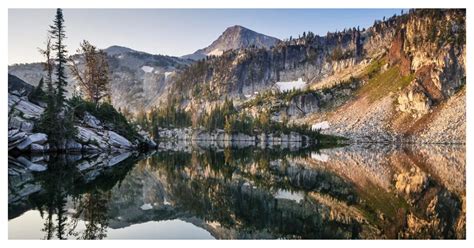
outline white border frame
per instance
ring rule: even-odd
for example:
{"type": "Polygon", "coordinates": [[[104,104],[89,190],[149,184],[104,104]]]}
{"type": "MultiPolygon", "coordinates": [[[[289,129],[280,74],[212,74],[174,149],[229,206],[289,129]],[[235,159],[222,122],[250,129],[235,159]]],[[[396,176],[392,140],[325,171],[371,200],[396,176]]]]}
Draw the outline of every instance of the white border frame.
{"type": "MultiPolygon", "coordinates": [[[[0,128],[2,147],[0,151],[4,163],[1,175],[3,184],[0,188],[1,196],[0,210],[2,222],[0,226],[3,247],[17,246],[56,247],[65,245],[59,241],[40,242],[36,241],[20,241],[8,240],[8,207],[7,184],[8,180],[7,165],[8,152],[7,137],[7,108],[8,38],[8,8],[15,8],[151,8],[467,8],[467,82],[474,80],[471,73],[473,57],[470,49],[473,35],[472,29],[473,25],[472,10],[468,4],[471,0],[462,1],[458,0],[417,0],[399,0],[391,2],[363,0],[316,1],[294,0],[234,0],[230,1],[218,0],[169,0],[165,1],[139,0],[81,0],[18,0],[14,1],[2,0],[0,3],[1,7],[1,26],[2,34],[1,43],[2,55],[0,59],[2,63],[1,72],[2,78],[1,91],[3,102],[0,110],[3,114],[0,128]]],[[[263,245],[283,247],[288,245],[309,246],[341,245],[371,247],[378,247],[383,246],[392,247],[424,245],[439,247],[445,247],[449,245],[457,245],[466,246],[474,237],[472,225],[473,207],[473,185],[470,164],[472,160],[473,149],[470,145],[472,141],[470,128],[473,122],[471,107],[474,103],[472,86],[467,86],[467,96],[466,159],[467,225],[467,241],[412,241],[406,240],[402,241],[326,241],[322,240],[314,241],[223,241],[219,242],[207,241],[149,241],[145,240],[135,241],[122,241],[116,240],[95,242],[89,240],[87,245],[106,245],[127,247],[133,245],[153,246],[157,245],[174,247],[183,245],[184,246],[226,247],[239,247],[243,245],[259,246],[263,245]]],[[[74,241],[69,241],[68,246],[75,247],[83,247],[85,243],[74,241]]]]}

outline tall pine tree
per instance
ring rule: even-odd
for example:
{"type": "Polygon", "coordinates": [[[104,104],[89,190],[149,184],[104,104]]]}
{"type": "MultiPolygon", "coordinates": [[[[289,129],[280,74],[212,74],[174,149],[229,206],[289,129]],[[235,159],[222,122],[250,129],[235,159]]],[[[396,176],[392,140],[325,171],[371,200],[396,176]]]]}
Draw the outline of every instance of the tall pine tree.
{"type": "Polygon", "coordinates": [[[76,132],[73,121],[74,117],[74,112],[69,109],[65,105],[65,97],[67,82],[67,78],[65,74],[65,70],[67,53],[64,43],[65,35],[63,14],[61,9],[57,9],[56,15],[54,21],[49,30],[50,37],[47,41],[45,50],[40,50],[46,60],[45,65],[45,69],[48,75],[47,79],[47,106],[41,118],[38,129],[48,135],[48,141],[59,150],[65,150],[66,141],[74,136],[76,132]],[[51,55],[54,51],[56,56],[53,60],[51,55]],[[56,80],[53,85],[53,83],[53,72],[56,80]]]}
{"type": "Polygon", "coordinates": [[[50,32],[51,37],[54,41],[52,48],[56,53],[56,59],[55,57],[56,65],[55,71],[56,79],[56,105],[60,110],[64,104],[67,81],[66,82],[65,68],[67,61],[66,56],[67,52],[66,47],[64,43],[65,35],[65,29],[63,15],[62,10],[58,7],[53,24],[54,25],[50,25],[50,32]]]}
{"type": "Polygon", "coordinates": [[[39,52],[43,55],[45,60],[44,65],[44,69],[47,73],[46,82],[47,87],[46,90],[46,103],[47,105],[41,117],[38,127],[39,131],[46,133],[50,142],[53,143],[59,138],[55,135],[57,123],[57,115],[58,111],[56,108],[56,96],[53,84],[54,62],[52,58],[52,52],[51,39],[49,36],[45,44],[45,49],[39,49],[39,52]]]}

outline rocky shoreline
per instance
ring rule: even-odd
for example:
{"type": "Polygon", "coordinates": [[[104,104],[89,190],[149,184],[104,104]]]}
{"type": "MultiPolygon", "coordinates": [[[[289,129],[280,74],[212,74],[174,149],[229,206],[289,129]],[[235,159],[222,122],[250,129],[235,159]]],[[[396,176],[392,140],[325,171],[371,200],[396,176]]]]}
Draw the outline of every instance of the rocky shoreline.
{"type": "Polygon", "coordinates": [[[8,133],[8,148],[9,152],[21,154],[26,153],[43,153],[59,151],[68,152],[83,152],[87,153],[110,152],[125,152],[137,150],[141,147],[145,146],[149,148],[156,148],[156,143],[151,140],[144,132],[140,132],[141,140],[135,140],[131,141],[109,128],[106,123],[102,123],[99,119],[87,112],[81,120],[78,120],[75,126],[78,132],[74,139],[67,140],[58,147],[51,145],[46,134],[34,131],[34,125],[39,119],[45,108],[29,101],[25,91],[10,91],[8,97],[8,108],[9,112],[8,133]]]}
{"type": "Polygon", "coordinates": [[[202,129],[182,128],[167,129],[165,128],[158,128],[158,141],[185,141],[197,143],[207,143],[214,142],[220,144],[223,146],[231,146],[234,144],[243,143],[251,145],[265,145],[272,146],[290,143],[300,143],[305,145],[318,142],[317,140],[313,140],[308,136],[295,132],[291,132],[287,134],[281,133],[259,133],[252,135],[241,133],[227,133],[223,130],[219,129],[212,131],[207,131],[202,129]]]}

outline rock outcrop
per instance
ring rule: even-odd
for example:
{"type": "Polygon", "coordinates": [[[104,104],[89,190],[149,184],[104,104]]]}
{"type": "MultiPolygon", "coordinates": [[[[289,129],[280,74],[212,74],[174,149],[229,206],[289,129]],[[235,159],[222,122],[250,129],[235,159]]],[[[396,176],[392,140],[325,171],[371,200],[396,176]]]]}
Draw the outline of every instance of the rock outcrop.
{"type": "Polygon", "coordinates": [[[8,108],[9,114],[8,137],[9,151],[14,151],[22,153],[44,153],[59,150],[73,152],[122,152],[136,150],[141,145],[152,147],[157,146],[147,137],[146,133],[142,133],[142,141],[136,140],[130,141],[110,128],[90,113],[86,112],[82,120],[78,120],[75,126],[78,132],[75,139],[66,140],[59,147],[55,147],[49,144],[47,135],[43,133],[34,132],[34,127],[44,110],[44,108],[31,102],[28,98],[28,92],[25,88],[29,89],[31,86],[24,82],[21,84],[10,82],[12,91],[8,93],[8,108]]]}
{"type": "Polygon", "coordinates": [[[203,130],[187,128],[183,128],[181,129],[178,128],[174,129],[159,129],[158,134],[158,140],[165,142],[180,142],[184,141],[195,144],[199,146],[206,147],[212,146],[220,148],[229,147],[235,147],[264,146],[262,147],[271,146],[290,147],[294,148],[295,146],[300,148],[308,146],[312,142],[318,142],[313,140],[309,137],[295,132],[277,134],[273,133],[260,133],[252,135],[241,133],[235,133],[231,134],[227,133],[223,130],[216,130],[211,132],[203,130]]]}

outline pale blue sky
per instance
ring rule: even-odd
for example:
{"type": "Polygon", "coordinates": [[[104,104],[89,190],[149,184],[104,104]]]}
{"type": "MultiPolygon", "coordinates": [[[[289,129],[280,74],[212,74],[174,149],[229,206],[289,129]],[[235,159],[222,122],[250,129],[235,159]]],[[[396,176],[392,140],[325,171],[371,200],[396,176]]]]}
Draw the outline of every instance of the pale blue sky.
{"type": "MultiPolygon", "coordinates": [[[[400,14],[401,9],[63,9],[67,38],[66,43],[70,54],[74,53],[83,39],[88,40],[100,48],[106,48],[112,45],[119,45],[150,53],[180,56],[191,53],[210,44],[214,40],[228,27],[234,25],[242,25],[255,31],[281,39],[297,36],[308,30],[320,35],[324,35],[328,32],[356,26],[369,27],[376,19],[381,20],[384,16],[389,17],[395,14],[400,14]]],[[[9,9],[8,24],[9,64],[31,62],[41,61],[37,48],[42,47],[49,27],[54,17],[55,9],[9,9]]]]}

